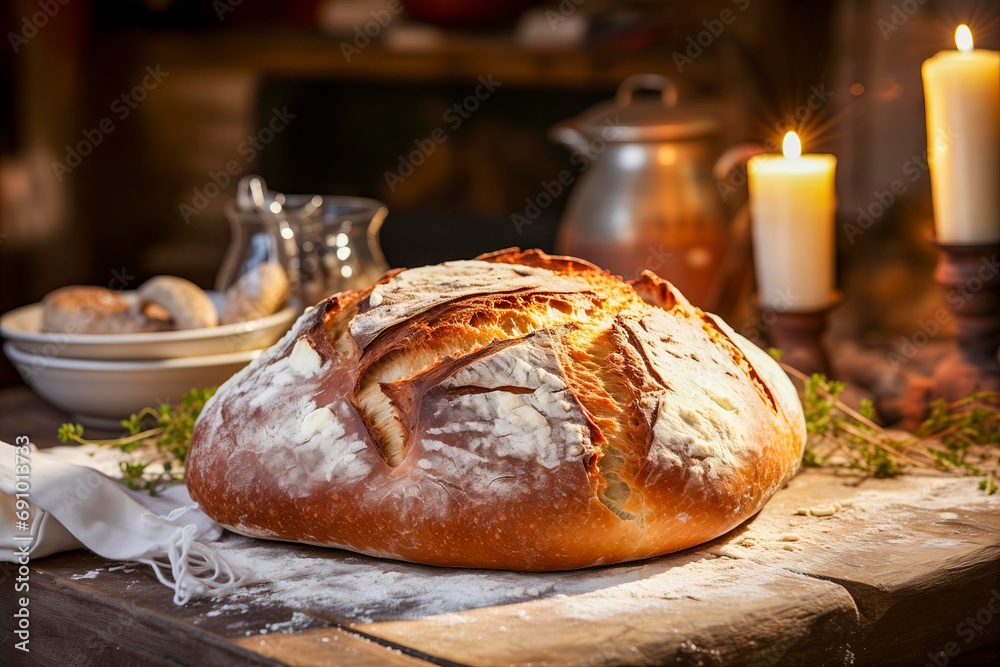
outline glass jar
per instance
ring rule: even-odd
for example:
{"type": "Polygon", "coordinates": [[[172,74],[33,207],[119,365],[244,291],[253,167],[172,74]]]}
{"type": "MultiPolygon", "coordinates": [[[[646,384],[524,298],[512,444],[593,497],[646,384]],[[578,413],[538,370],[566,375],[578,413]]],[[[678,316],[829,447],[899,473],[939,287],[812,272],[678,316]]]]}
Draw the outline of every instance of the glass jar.
{"type": "Polygon", "coordinates": [[[215,288],[219,293],[223,293],[238,281],[240,277],[262,264],[273,262],[280,264],[288,273],[295,294],[294,274],[290,269],[292,265],[291,259],[294,255],[294,245],[288,242],[292,235],[287,222],[267,213],[253,209],[243,209],[238,207],[235,201],[230,201],[225,205],[224,210],[231,227],[231,241],[216,278],[215,288]]]}
{"type": "MultiPolygon", "coordinates": [[[[321,205],[309,215],[289,222],[295,252],[290,261],[295,273],[298,292],[305,304],[313,304],[334,293],[365,288],[376,282],[389,267],[381,251],[378,235],[388,209],[378,200],[355,197],[323,196],[321,205]]],[[[292,203],[295,198],[289,195],[288,202],[292,203]]]]}
{"type": "Polygon", "coordinates": [[[379,200],[348,196],[287,195],[267,190],[260,177],[248,177],[241,180],[238,200],[227,203],[225,210],[232,232],[232,240],[217,277],[216,290],[224,292],[245,274],[266,262],[277,262],[286,270],[293,294],[300,307],[312,305],[337,292],[367,288],[389,268],[381,251],[378,235],[388,210],[379,200]]]}

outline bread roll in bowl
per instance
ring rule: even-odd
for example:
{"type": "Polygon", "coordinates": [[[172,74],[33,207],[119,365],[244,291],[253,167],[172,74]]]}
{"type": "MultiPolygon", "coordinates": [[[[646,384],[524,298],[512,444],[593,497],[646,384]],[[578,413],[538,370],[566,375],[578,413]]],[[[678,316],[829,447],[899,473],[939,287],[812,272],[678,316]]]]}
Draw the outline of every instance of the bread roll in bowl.
{"type": "Polygon", "coordinates": [[[174,330],[183,330],[214,327],[219,325],[219,316],[216,307],[209,296],[200,287],[187,280],[176,276],[160,275],[149,279],[138,288],[139,304],[143,306],[155,305],[170,315],[174,330]]]}
{"type": "Polygon", "coordinates": [[[91,286],[69,286],[52,291],[43,300],[43,316],[42,331],[49,333],[68,334],[131,334],[168,330],[170,323],[155,313],[148,313],[138,308],[134,302],[120,293],[103,287],[91,286]]]}
{"type": "Polygon", "coordinates": [[[372,289],[333,295],[302,316],[281,341],[221,387],[196,424],[187,462],[187,483],[192,497],[219,523],[244,535],[337,547],[372,555],[434,565],[532,570],[570,569],[645,558],[684,549],[719,536],[754,515],[797,469],[806,437],[803,415],[794,387],[775,362],[715,316],[694,308],[668,283],[647,272],[631,284],[576,259],[512,250],[463,261],[389,273],[372,289]]]}

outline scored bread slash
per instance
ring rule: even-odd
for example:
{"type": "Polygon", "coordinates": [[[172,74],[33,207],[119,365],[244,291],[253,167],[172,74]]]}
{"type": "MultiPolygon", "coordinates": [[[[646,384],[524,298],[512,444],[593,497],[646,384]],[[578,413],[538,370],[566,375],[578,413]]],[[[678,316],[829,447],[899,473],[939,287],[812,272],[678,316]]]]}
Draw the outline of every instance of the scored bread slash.
{"type": "Polygon", "coordinates": [[[687,548],[722,535],[755,514],[799,466],[806,428],[795,390],[776,363],[719,319],[692,306],[673,286],[648,272],[630,284],[583,261],[511,249],[466,261],[391,272],[369,290],[336,294],[302,316],[286,337],[220,388],[197,422],[187,462],[187,483],[193,498],[220,524],[247,535],[344,548],[371,555],[437,565],[535,570],[568,569],[645,558],[687,548]]]}
{"type": "Polygon", "coordinates": [[[368,298],[368,308],[361,311],[350,323],[351,334],[361,347],[366,347],[382,332],[436,306],[476,295],[518,292],[528,290],[538,290],[575,292],[579,290],[579,283],[553,275],[548,271],[535,268],[475,261],[453,262],[404,271],[388,282],[375,286],[368,298]]]}

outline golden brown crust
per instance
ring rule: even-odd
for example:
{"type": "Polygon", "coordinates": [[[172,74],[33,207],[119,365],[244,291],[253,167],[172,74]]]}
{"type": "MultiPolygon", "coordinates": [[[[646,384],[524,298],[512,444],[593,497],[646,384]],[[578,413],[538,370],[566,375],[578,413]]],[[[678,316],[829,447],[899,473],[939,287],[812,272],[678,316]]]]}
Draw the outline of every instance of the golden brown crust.
{"type": "Polygon", "coordinates": [[[567,256],[549,255],[537,249],[521,250],[517,248],[509,248],[478,256],[474,259],[487,262],[515,264],[545,269],[564,274],[576,272],[595,272],[607,274],[608,272],[582,259],[567,256]]]}
{"type": "Polygon", "coordinates": [[[462,262],[395,273],[368,290],[335,295],[302,317],[282,341],[220,389],[197,423],[188,460],[188,488],[206,512],[222,524],[247,535],[336,546],[374,555],[439,565],[537,570],[574,568],[644,558],[686,548],[719,536],[753,515],[797,468],[804,440],[802,413],[793,388],[773,361],[715,318],[694,308],[667,283],[649,274],[630,285],[582,261],[513,249],[462,262]]]}

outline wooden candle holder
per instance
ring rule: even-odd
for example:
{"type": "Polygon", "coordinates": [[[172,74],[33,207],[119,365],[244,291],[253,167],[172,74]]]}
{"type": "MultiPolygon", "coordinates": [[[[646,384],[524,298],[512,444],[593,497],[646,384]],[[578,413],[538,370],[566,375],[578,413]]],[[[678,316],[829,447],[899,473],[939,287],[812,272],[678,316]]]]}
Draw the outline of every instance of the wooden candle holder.
{"type": "Polygon", "coordinates": [[[961,399],[976,391],[989,390],[1000,390],[1000,362],[996,359],[1000,345],[1000,272],[996,267],[997,256],[1000,251],[1000,243],[966,244],[954,244],[931,240],[941,253],[934,277],[937,283],[947,288],[945,307],[955,323],[955,347],[936,366],[933,378],[933,395],[951,401],[961,399]]]}
{"type": "Polygon", "coordinates": [[[806,374],[821,373],[829,376],[830,370],[828,358],[822,342],[822,336],[826,327],[826,314],[840,303],[842,297],[839,292],[832,295],[829,304],[823,308],[804,311],[783,311],[763,309],[757,300],[758,308],[762,313],[762,319],[769,324],[765,335],[771,346],[782,351],[782,362],[806,374]]]}

